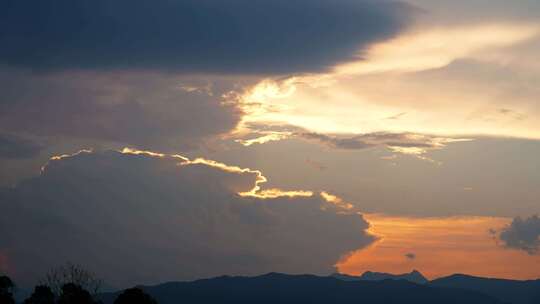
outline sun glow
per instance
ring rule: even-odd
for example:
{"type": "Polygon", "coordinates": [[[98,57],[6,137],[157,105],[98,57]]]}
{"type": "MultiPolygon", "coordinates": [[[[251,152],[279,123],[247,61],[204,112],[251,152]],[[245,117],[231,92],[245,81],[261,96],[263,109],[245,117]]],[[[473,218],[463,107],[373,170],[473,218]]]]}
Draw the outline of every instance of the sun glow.
{"type": "Polygon", "coordinates": [[[412,32],[398,37],[392,40],[375,45],[369,50],[365,60],[342,65],[336,68],[337,74],[358,74],[377,73],[391,71],[416,71],[441,67],[448,64],[457,58],[481,55],[484,50],[512,45],[533,37],[540,32],[540,27],[535,24],[488,24],[484,25],[450,28],[438,28],[412,32]]]}
{"type": "MultiPolygon", "coordinates": [[[[475,26],[423,29],[415,29],[396,38],[373,46],[360,60],[341,65],[326,74],[303,75],[279,79],[266,79],[247,89],[236,97],[245,114],[238,129],[244,129],[250,124],[270,124],[291,125],[315,132],[329,134],[353,134],[377,132],[406,132],[444,136],[473,136],[480,135],[540,138],[538,123],[539,113],[529,111],[522,105],[514,104],[514,110],[501,111],[513,106],[507,104],[515,91],[503,91],[508,86],[489,86],[483,90],[470,88],[476,86],[455,73],[476,74],[478,67],[467,63],[469,59],[479,64],[502,69],[509,69],[507,57],[511,55],[513,47],[540,36],[540,26],[536,24],[480,24],[475,26]],[[446,71],[442,70],[459,62],[465,60],[462,65],[446,71]],[[428,73],[440,73],[432,76],[428,73]]],[[[289,137],[285,134],[261,134],[264,136],[239,142],[246,145],[280,140],[289,137]]],[[[487,75],[475,77],[474,81],[482,81],[487,75]]],[[[410,154],[418,154],[422,151],[409,149],[410,154]]]]}
{"type": "Polygon", "coordinates": [[[353,205],[344,201],[339,197],[323,191],[323,192],[320,193],[323,198],[328,202],[340,208],[347,210],[351,210],[355,207],[353,205]]]}
{"type": "Polygon", "coordinates": [[[237,142],[245,146],[250,146],[256,144],[262,144],[274,141],[278,141],[289,138],[294,134],[291,132],[264,132],[263,135],[255,138],[247,139],[240,139],[234,140],[237,142]]]}
{"type": "Polygon", "coordinates": [[[85,153],[91,153],[94,151],[91,149],[83,149],[71,154],[67,154],[55,155],[50,157],[48,162],[40,168],[40,172],[43,173],[46,169],[47,167],[50,163],[52,161],[62,160],[63,159],[72,157],[85,153]]]}

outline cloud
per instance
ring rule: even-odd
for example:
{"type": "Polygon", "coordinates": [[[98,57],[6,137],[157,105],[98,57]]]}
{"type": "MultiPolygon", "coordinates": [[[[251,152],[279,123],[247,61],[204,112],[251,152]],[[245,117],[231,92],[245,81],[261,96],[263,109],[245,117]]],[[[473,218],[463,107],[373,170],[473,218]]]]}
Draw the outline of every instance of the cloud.
{"type": "Polygon", "coordinates": [[[145,0],[97,0],[93,1],[71,0],[30,2],[13,0],[6,0],[0,6],[0,63],[11,65],[43,69],[87,68],[94,69],[153,69],[188,72],[249,73],[285,73],[320,70],[355,57],[358,50],[383,39],[391,37],[401,31],[408,22],[415,9],[404,3],[389,1],[353,0],[279,0],[263,1],[241,0],[230,1],[168,0],[153,1],[145,0]]]}
{"type": "Polygon", "coordinates": [[[435,162],[423,155],[432,150],[442,149],[449,143],[465,141],[470,141],[473,139],[443,137],[423,134],[404,133],[377,132],[361,134],[327,134],[314,132],[294,126],[280,125],[269,125],[264,128],[261,124],[246,124],[242,127],[246,128],[248,134],[240,134],[239,137],[247,137],[247,139],[242,138],[235,141],[245,146],[250,146],[256,144],[263,144],[274,141],[278,141],[290,138],[298,138],[310,141],[315,141],[332,148],[346,150],[360,150],[378,147],[385,147],[393,152],[412,155],[424,160],[435,162]]]}
{"type": "Polygon", "coordinates": [[[501,108],[497,110],[498,113],[504,116],[508,116],[512,117],[516,120],[520,121],[526,119],[527,117],[527,115],[515,111],[510,109],[505,108],[501,108]]]}
{"type": "Polygon", "coordinates": [[[315,140],[336,149],[353,150],[359,150],[383,146],[388,148],[394,152],[416,155],[421,155],[426,153],[431,150],[444,148],[448,143],[462,141],[467,141],[471,139],[447,138],[421,134],[407,133],[392,133],[380,132],[352,135],[331,135],[311,132],[297,134],[299,137],[310,140],[315,140]]]}
{"type": "Polygon", "coordinates": [[[406,259],[411,260],[415,260],[416,258],[416,254],[412,253],[407,253],[404,255],[406,259]]]}
{"type": "Polygon", "coordinates": [[[22,283],[31,283],[51,266],[68,261],[83,264],[103,277],[110,285],[121,286],[170,280],[189,279],[226,274],[255,274],[272,271],[299,273],[329,273],[341,256],[371,243],[374,238],[366,232],[369,225],[357,211],[345,207],[339,198],[315,193],[294,192],[262,188],[265,178],[260,171],[236,167],[204,159],[191,160],[179,155],[169,155],[127,149],[123,151],[83,152],[51,159],[39,176],[21,183],[16,188],[0,189],[0,227],[3,232],[0,236],[0,249],[9,259],[13,276],[22,283]]]}
{"type": "Polygon", "coordinates": [[[388,148],[394,152],[417,155],[425,154],[429,150],[439,149],[443,148],[449,143],[461,141],[467,141],[470,139],[448,138],[421,134],[407,133],[392,133],[380,132],[352,135],[330,135],[311,132],[298,134],[298,136],[305,139],[318,141],[333,148],[348,150],[358,150],[383,146],[388,148]]]}
{"type": "Polygon", "coordinates": [[[141,148],[152,149],[183,151],[193,148],[206,141],[226,133],[235,128],[242,114],[240,109],[234,103],[227,103],[221,95],[230,90],[234,85],[234,81],[216,77],[205,79],[206,84],[199,84],[206,88],[211,85],[212,89],[186,90],[186,83],[191,82],[190,88],[197,88],[196,84],[203,81],[195,76],[187,78],[165,73],[154,73],[138,71],[122,72],[101,72],[75,71],[51,74],[35,73],[10,69],[0,71],[0,85],[3,93],[0,99],[0,130],[16,134],[28,134],[47,137],[86,139],[134,145],[141,148]]]}
{"type": "Polygon", "coordinates": [[[385,118],[385,119],[390,120],[399,120],[401,117],[406,115],[408,113],[404,112],[403,112],[396,114],[385,118]]]}
{"type": "Polygon", "coordinates": [[[41,144],[26,138],[14,135],[8,134],[4,134],[0,133],[0,158],[13,159],[22,159],[31,158],[37,156],[43,148],[41,144]]]}
{"type": "Polygon", "coordinates": [[[435,23],[440,25],[455,24],[499,23],[536,21],[540,16],[540,3],[535,0],[520,0],[518,5],[514,3],[503,0],[467,0],[445,1],[421,0],[409,0],[409,2],[426,10],[428,12],[422,16],[426,17],[429,26],[435,23]],[[489,9],[486,9],[486,5],[489,5],[489,9]]]}
{"type": "Polygon", "coordinates": [[[323,134],[319,133],[311,132],[307,132],[298,134],[299,137],[310,140],[315,140],[327,145],[333,148],[344,149],[349,149],[354,150],[370,148],[376,146],[376,144],[372,143],[362,140],[362,136],[346,137],[340,137],[323,134]]]}
{"type": "Polygon", "coordinates": [[[323,171],[327,169],[327,166],[320,162],[309,158],[308,157],[305,161],[307,165],[319,171],[323,171]]]}
{"type": "Polygon", "coordinates": [[[501,231],[499,237],[505,247],[524,251],[531,255],[538,254],[540,249],[540,219],[537,214],[528,218],[516,217],[509,226],[508,226],[501,231]]]}

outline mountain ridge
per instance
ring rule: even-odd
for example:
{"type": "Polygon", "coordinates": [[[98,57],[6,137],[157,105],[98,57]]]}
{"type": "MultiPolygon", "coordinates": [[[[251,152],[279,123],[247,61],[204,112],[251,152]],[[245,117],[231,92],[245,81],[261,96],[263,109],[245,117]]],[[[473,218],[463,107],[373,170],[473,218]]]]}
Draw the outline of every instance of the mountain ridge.
{"type": "Polygon", "coordinates": [[[460,288],[477,291],[491,296],[505,302],[515,304],[536,304],[540,303],[540,279],[534,280],[518,280],[494,278],[487,278],[479,277],[463,274],[454,274],[449,276],[438,278],[431,281],[427,284],[431,286],[449,288],[460,288]]]}
{"type": "Polygon", "coordinates": [[[397,274],[379,272],[365,271],[362,275],[358,276],[354,276],[338,273],[333,274],[330,276],[346,281],[371,281],[394,280],[404,280],[415,283],[420,284],[425,284],[429,282],[427,278],[417,270],[413,270],[409,273],[397,274]]]}
{"type": "MultiPolygon", "coordinates": [[[[293,275],[277,273],[269,273],[254,277],[232,276],[224,276],[188,282],[172,282],[151,286],[138,286],[153,297],[161,304],[191,303],[196,304],[219,303],[233,303],[237,304],[250,303],[268,304],[273,303],[310,303],[315,304],[364,302],[372,304],[403,303],[426,304],[436,303],[441,304],[503,304],[504,302],[476,291],[454,288],[447,288],[417,284],[404,280],[358,281],[344,281],[331,276],[301,275],[293,275]]],[[[120,292],[101,294],[101,299],[104,304],[112,304],[120,292]]]]}

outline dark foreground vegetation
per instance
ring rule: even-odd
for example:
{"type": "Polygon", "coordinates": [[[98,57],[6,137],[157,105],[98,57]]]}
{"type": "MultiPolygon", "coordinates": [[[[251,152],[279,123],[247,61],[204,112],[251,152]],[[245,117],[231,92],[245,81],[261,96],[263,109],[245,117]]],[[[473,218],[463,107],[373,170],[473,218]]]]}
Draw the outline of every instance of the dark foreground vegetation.
{"type": "MultiPolygon", "coordinates": [[[[67,283],[62,286],[61,291],[58,295],[54,294],[49,286],[41,285],[36,286],[30,297],[24,300],[23,304],[102,304],[102,300],[96,300],[97,296],[91,294],[86,290],[80,286],[72,283],[67,283]]],[[[112,303],[117,304],[157,304],[157,302],[151,297],[138,288],[131,288],[120,293],[112,303]]],[[[12,289],[14,288],[13,284],[9,278],[3,275],[0,279],[0,304],[15,304],[12,289]]]]}
{"type": "MultiPolygon", "coordinates": [[[[71,264],[53,269],[47,273],[41,283],[35,287],[31,295],[22,302],[22,304],[104,304],[99,298],[99,293],[102,282],[98,279],[90,272],[79,266],[71,264]]],[[[111,303],[118,304],[158,304],[155,300],[138,288],[131,288],[119,293],[111,303]]],[[[14,297],[15,289],[15,283],[7,276],[0,276],[0,304],[16,304],[14,297]]]]}

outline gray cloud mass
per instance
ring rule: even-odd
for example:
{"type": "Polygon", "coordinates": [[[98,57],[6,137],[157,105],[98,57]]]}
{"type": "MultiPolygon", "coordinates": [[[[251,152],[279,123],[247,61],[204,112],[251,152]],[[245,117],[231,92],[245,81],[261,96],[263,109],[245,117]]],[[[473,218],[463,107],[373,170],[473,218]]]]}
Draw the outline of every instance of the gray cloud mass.
{"type": "Polygon", "coordinates": [[[345,212],[316,194],[310,197],[282,197],[274,198],[242,197],[237,192],[252,190],[259,173],[250,170],[238,171],[202,163],[180,164],[181,158],[127,154],[111,151],[80,154],[50,161],[40,176],[24,181],[14,188],[0,189],[0,254],[5,256],[10,274],[22,284],[30,282],[40,277],[49,267],[69,261],[83,264],[101,276],[111,285],[119,286],[230,274],[257,274],[272,271],[299,273],[329,273],[341,256],[371,243],[374,238],[367,233],[368,224],[357,212],[345,212]]]}
{"type": "Polygon", "coordinates": [[[514,249],[522,250],[532,255],[540,253],[540,218],[537,214],[528,218],[516,217],[509,226],[502,230],[499,236],[500,239],[506,247],[514,249]]]}

